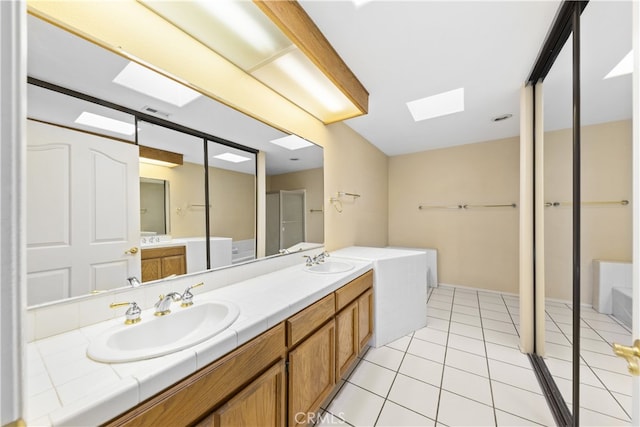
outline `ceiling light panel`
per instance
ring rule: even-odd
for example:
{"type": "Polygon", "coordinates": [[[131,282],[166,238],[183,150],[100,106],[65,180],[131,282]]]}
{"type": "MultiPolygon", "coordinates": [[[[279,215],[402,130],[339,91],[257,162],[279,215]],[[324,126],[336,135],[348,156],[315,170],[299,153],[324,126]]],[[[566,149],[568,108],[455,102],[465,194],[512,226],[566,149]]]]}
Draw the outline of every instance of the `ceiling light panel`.
{"type": "Polygon", "coordinates": [[[624,75],[633,73],[633,50],[632,50],[603,78],[607,79],[624,75]]]}
{"type": "Polygon", "coordinates": [[[355,116],[361,113],[342,92],[319,70],[313,64],[300,50],[294,47],[285,54],[251,72],[253,76],[284,96],[297,105],[311,114],[324,120],[328,117],[339,117],[337,120],[355,116]]]}
{"type": "Polygon", "coordinates": [[[250,1],[225,0],[207,0],[188,2],[178,2],[162,0],[139,0],[144,5],[242,69],[246,71],[251,69],[266,61],[292,45],[291,41],[250,1]]]}
{"type": "Polygon", "coordinates": [[[114,78],[113,82],[138,92],[173,105],[178,107],[182,107],[202,95],[197,92],[173,80],[134,62],[129,62],[119,74],[114,78]]]}
{"type": "Polygon", "coordinates": [[[269,141],[272,143],[280,146],[289,150],[296,150],[314,145],[314,144],[296,135],[289,135],[284,137],[269,141]]]}
{"type": "Polygon", "coordinates": [[[415,121],[420,121],[464,111],[464,88],[459,88],[454,90],[438,94],[406,103],[415,121]]]}
{"type": "Polygon", "coordinates": [[[76,118],[75,123],[113,132],[125,135],[133,135],[135,131],[135,126],[133,123],[129,123],[99,115],[87,112],[83,112],[76,118]]]}
{"type": "Polygon", "coordinates": [[[214,156],[212,157],[214,158],[234,163],[238,163],[248,161],[253,159],[246,157],[231,153],[227,152],[222,154],[214,156]]]}

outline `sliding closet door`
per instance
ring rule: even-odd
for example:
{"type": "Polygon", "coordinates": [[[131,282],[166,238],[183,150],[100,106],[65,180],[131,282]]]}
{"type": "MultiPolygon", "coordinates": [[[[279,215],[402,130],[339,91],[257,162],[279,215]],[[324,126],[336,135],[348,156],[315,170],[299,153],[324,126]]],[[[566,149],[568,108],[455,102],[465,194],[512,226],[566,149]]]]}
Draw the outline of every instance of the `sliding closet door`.
{"type": "MultiPolygon", "coordinates": [[[[611,289],[616,287],[632,289],[632,239],[634,235],[630,200],[632,191],[632,166],[631,75],[608,75],[631,49],[631,2],[590,2],[580,17],[578,44],[570,35],[544,80],[543,110],[544,135],[536,137],[536,144],[541,145],[545,155],[536,161],[536,171],[543,179],[536,182],[537,189],[542,186],[543,194],[537,194],[538,199],[543,198],[544,212],[537,212],[536,219],[544,222],[536,231],[543,234],[542,255],[536,246],[538,268],[543,263],[544,284],[545,299],[536,301],[545,307],[545,342],[536,346],[563,400],[570,409],[574,425],[610,425],[631,422],[633,403],[632,383],[624,362],[615,358],[610,347],[615,341],[631,344],[631,324],[625,322],[635,304],[630,296],[623,304],[625,290],[611,289]]],[[[536,91],[542,91],[542,85],[537,84],[536,91]]]]}

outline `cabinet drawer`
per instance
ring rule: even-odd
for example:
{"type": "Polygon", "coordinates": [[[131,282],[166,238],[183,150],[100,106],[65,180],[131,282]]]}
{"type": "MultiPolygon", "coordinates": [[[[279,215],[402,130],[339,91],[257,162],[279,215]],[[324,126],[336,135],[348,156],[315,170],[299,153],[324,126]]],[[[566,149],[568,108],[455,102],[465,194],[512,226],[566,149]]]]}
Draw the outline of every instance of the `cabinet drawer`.
{"type": "Polygon", "coordinates": [[[173,256],[184,255],[186,254],[186,246],[170,246],[168,247],[164,247],[145,249],[141,250],[141,260],[156,258],[161,258],[173,256]]]}
{"type": "Polygon", "coordinates": [[[109,426],[158,426],[189,425],[210,413],[212,409],[239,390],[259,375],[264,369],[283,357],[286,353],[284,327],[282,323],[248,343],[176,384],[107,424],[109,426]]]}
{"type": "Polygon", "coordinates": [[[334,316],[335,312],[335,298],[333,293],[289,318],[286,323],[287,327],[287,343],[288,347],[294,346],[302,339],[308,335],[334,316]]]}
{"type": "Polygon", "coordinates": [[[371,270],[347,284],[335,292],[336,298],[336,312],[339,311],[353,301],[360,295],[373,285],[373,271],[371,270]]]}

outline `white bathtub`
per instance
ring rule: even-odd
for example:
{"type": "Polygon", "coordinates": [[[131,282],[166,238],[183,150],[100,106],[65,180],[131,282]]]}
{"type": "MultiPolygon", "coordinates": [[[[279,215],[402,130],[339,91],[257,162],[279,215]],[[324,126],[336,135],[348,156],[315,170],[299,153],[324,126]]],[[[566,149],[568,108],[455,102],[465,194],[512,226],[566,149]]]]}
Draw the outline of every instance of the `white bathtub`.
{"type": "Polygon", "coordinates": [[[614,287],[612,290],[612,313],[614,317],[629,328],[632,328],[632,310],[633,292],[632,288],[624,287],[614,287]]]}

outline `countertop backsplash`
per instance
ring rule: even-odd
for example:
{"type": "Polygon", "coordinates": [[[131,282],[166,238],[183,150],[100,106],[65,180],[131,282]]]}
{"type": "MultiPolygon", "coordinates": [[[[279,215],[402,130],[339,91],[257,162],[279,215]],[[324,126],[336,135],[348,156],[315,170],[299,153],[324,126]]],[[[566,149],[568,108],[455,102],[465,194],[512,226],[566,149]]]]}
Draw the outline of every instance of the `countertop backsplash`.
{"type": "Polygon", "coordinates": [[[143,310],[152,307],[158,299],[159,295],[174,291],[181,293],[188,287],[200,282],[205,282],[205,285],[191,290],[194,295],[212,290],[288,267],[304,263],[303,255],[308,254],[314,255],[324,251],[323,246],[283,256],[277,256],[218,269],[161,280],[135,288],[125,288],[100,294],[90,295],[28,308],[26,318],[26,329],[27,343],[118,317],[123,317],[127,307],[112,309],[108,306],[115,302],[136,302],[143,310]]]}

